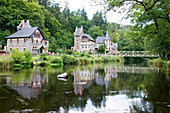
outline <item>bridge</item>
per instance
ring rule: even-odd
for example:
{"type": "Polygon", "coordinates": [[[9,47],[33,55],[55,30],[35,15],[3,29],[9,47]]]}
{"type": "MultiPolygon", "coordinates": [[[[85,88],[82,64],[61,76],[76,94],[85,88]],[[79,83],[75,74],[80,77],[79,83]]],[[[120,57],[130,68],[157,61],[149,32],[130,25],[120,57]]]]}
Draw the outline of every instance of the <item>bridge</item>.
{"type": "Polygon", "coordinates": [[[159,57],[159,55],[157,54],[153,54],[148,51],[117,51],[116,55],[118,56],[129,57],[159,57]]]}

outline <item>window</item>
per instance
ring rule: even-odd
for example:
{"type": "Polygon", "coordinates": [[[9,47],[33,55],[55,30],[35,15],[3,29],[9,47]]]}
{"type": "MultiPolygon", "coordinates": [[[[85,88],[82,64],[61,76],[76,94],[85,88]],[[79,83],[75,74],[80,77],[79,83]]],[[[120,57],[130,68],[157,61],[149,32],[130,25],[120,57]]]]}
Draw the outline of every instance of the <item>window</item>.
{"type": "Polygon", "coordinates": [[[24,42],[26,42],[26,39],[24,37],[24,42]]]}
{"type": "Polygon", "coordinates": [[[10,51],[12,51],[12,47],[11,46],[10,51]]]}
{"type": "Polygon", "coordinates": [[[27,51],[25,50],[27,49],[23,48],[23,52],[27,51]]]}
{"type": "Polygon", "coordinates": [[[84,48],[83,44],[82,47],[83,48],[84,48]]]}
{"type": "Polygon", "coordinates": [[[17,43],[19,43],[19,39],[17,39],[17,43]]]}
{"type": "Polygon", "coordinates": [[[43,41],[44,40],[41,40],[41,45],[43,41]]]}
{"type": "Polygon", "coordinates": [[[40,38],[40,33],[34,33],[34,37],[40,38]]]}
{"type": "Polygon", "coordinates": [[[34,39],[32,39],[32,43],[34,43],[34,39]]]}
{"type": "Polygon", "coordinates": [[[85,48],[87,48],[87,45],[85,45],[85,48]]]}
{"type": "Polygon", "coordinates": [[[45,45],[47,45],[47,42],[45,42],[45,45]]]}
{"type": "Polygon", "coordinates": [[[36,40],[36,43],[38,43],[38,40],[36,40]]]}
{"type": "Polygon", "coordinates": [[[12,39],[10,39],[10,43],[12,43],[12,39]]]}

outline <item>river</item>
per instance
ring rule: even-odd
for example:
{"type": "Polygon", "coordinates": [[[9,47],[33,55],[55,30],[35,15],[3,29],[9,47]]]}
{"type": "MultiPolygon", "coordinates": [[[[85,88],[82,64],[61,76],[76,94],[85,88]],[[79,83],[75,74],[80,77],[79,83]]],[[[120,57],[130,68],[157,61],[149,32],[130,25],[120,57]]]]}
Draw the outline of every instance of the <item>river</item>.
{"type": "Polygon", "coordinates": [[[25,69],[12,71],[8,70],[4,71],[0,70],[0,113],[13,112],[44,112],[53,113],[57,112],[64,113],[82,113],[80,112],[87,113],[142,113],[140,112],[149,113],[170,113],[170,82],[165,76],[163,71],[159,70],[158,68],[148,67],[146,65],[138,64],[125,65],[123,64],[112,64],[99,64],[83,66],[68,66],[57,68],[49,68],[51,67],[41,68],[25,69]],[[65,72],[69,73],[68,74],[68,79],[58,79],[57,75],[65,72]]]}

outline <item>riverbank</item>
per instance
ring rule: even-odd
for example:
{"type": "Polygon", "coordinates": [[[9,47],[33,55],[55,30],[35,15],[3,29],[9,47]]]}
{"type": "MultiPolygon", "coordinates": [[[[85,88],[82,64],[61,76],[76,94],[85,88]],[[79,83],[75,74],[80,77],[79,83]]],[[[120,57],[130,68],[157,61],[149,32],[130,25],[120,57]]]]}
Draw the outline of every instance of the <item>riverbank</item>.
{"type": "Polygon", "coordinates": [[[51,55],[42,54],[38,56],[33,56],[28,52],[23,53],[19,51],[15,50],[11,55],[1,56],[0,57],[0,68],[2,69],[19,68],[26,68],[38,66],[37,67],[51,66],[56,67],[56,66],[71,65],[83,65],[99,63],[116,62],[124,62],[124,58],[119,56],[100,55],[94,55],[83,53],[78,53],[76,52],[70,55],[69,54],[51,55]]]}
{"type": "Polygon", "coordinates": [[[149,67],[150,66],[158,67],[162,69],[166,72],[167,77],[170,78],[170,61],[162,60],[159,58],[157,59],[149,60],[148,63],[149,67]]]}

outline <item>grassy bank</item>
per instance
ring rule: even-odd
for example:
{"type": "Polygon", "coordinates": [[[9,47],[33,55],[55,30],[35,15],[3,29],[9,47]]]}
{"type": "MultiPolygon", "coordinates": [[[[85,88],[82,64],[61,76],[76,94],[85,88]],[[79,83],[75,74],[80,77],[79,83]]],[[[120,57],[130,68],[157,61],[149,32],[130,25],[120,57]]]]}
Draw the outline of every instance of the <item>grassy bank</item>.
{"type": "Polygon", "coordinates": [[[99,63],[116,62],[124,62],[124,58],[122,57],[115,56],[99,55],[91,55],[90,53],[86,54],[87,53],[81,53],[75,52],[71,54],[66,54],[54,55],[50,55],[42,54],[38,56],[33,56],[28,52],[23,53],[18,50],[13,50],[15,51],[12,51],[11,55],[5,56],[0,56],[0,67],[1,69],[18,68],[27,68],[35,66],[42,66],[40,67],[49,66],[54,66],[52,67],[67,65],[83,65],[99,63]]]}
{"type": "Polygon", "coordinates": [[[164,70],[165,70],[167,77],[170,78],[170,61],[163,60],[159,59],[152,59],[154,60],[149,60],[148,63],[150,66],[153,66],[161,68],[164,70]]]}

